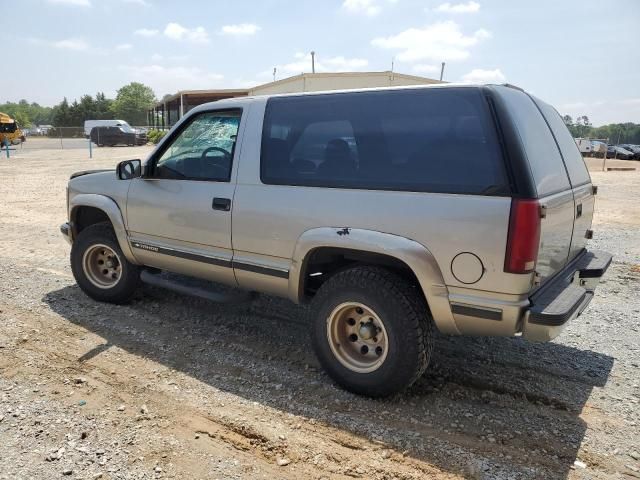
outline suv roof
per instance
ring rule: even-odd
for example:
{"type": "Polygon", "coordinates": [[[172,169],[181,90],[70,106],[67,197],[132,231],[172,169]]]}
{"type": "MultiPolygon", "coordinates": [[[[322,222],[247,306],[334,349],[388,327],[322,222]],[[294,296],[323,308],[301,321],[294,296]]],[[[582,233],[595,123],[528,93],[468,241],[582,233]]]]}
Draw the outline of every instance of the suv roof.
{"type": "Polygon", "coordinates": [[[321,95],[364,92],[387,91],[426,89],[438,89],[461,88],[479,89],[490,86],[500,86],[514,89],[525,92],[525,90],[517,86],[510,84],[485,83],[481,84],[451,83],[444,84],[412,85],[347,89],[328,90],[305,92],[294,92],[274,94],[258,95],[242,97],[235,97],[202,104],[189,110],[189,113],[193,112],[197,112],[220,106],[232,108],[238,106],[258,100],[267,100],[271,98],[321,95]]]}

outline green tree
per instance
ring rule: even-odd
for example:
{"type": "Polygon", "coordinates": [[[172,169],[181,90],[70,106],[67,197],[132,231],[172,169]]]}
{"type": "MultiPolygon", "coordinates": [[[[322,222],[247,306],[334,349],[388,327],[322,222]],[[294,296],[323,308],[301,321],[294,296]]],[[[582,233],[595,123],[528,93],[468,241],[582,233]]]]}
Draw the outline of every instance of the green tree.
{"type": "Polygon", "coordinates": [[[144,125],[147,121],[147,112],[154,104],[156,100],[154,92],[150,87],[138,82],[133,82],[120,88],[112,105],[112,110],[116,117],[124,120],[133,125],[144,125]]]}
{"type": "Polygon", "coordinates": [[[95,119],[113,119],[114,115],[112,110],[113,100],[107,98],[103,92],[96,93],[95,101],[96,115],[95,119]]]}
{"type": "Polygon", "coordinates": [[[20,127],[29,127],[31,126],[31,122],[27,113],[28,112],[22,111],[17,111],[14,115],[13,117],[20,127]]]}
{"type": "Polygon", "coordinates": [[[29,104],[26,100],[22,99],[18,103],[8,102],[0,105],[0,111],[16,119],[21,126],[30,126],[34,124],[42,124],[49,123],[51,119],[52,108],[48,107],[43,107],[36,103],[29,104]]]}
{"type": "Polygon", "coordinates": [[[72,126],[71,124],[72,118],[71,120],[70,107],[68,101],[66,97],[64,97],[63,101],[58,105],[54,107],[52,117],[54,125],[59,127],[63,127],[72,126]]]}

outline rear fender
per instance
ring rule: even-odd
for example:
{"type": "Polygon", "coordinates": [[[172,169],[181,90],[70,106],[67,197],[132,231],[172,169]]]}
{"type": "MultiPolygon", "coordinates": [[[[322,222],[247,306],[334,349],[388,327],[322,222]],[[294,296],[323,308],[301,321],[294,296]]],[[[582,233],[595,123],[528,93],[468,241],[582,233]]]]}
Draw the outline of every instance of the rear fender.
{"type": "Polygon", "coordinates": [[[289,276],[289,298],[296,302],[302,301],[304,290],[305,265],[314,249],[325,247],[341,248],[374,253],[392,257],[404,263],[411,269],[418,280],[427,301],[436,325],[443,334],[459,334],[451,310],[448,298],[448,291],[439,267],[432,253],[422,244],[404,237],[376,231],[353,228],[322,227],[308,230],[301,235],[296,243],[289,276]]]}

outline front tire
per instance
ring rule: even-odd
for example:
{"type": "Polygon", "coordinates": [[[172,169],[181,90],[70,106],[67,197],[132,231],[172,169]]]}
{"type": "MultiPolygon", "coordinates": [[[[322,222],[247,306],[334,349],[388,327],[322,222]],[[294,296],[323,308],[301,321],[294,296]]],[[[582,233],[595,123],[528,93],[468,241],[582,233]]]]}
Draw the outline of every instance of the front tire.
{"type": "Polygon", "coordinates": [[[139,268],[135,265],[130,263],[123,254],[111,225],[107,223],[98,223],[90,226],[81,231],[72,246],[70,258],[72,271],[78,285],[87,295],[98,301],[118,304],[125,303],[134,295],[140,283],[139,268]]]}
{"type": "Polygon", "coordinates": [[[313,347],[321,364],[334,381],[351,392],[373,397],[382,397],[394,394],[413,384],[424,372],[429,362],[433,344],[433,327],[426,303],[420,290],[395,273],[379,267],[359,266],[337,273],[322,285],[312,302],[313,321],[312,330],[313,347]]]}

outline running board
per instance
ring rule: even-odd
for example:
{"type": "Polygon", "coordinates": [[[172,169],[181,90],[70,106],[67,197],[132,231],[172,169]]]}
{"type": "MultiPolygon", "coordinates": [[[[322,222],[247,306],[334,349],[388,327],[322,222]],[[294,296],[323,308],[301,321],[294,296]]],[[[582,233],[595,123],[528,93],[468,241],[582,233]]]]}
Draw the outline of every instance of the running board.
{"type": "Polygon", "coordinates": [[[140,275],[141,281],[152,286],[173,291],[177,293],[193,296],[214,302],[227,304],[248,302],[256,298],[258,294],[255,292],[233,290],[229,292],[217,292],[205,287],[212,282],[209,282],[180,275],[165,273],[153,273],[148,270],[143,270],[140,275]]]}

